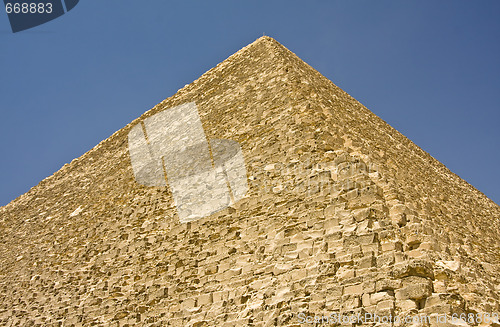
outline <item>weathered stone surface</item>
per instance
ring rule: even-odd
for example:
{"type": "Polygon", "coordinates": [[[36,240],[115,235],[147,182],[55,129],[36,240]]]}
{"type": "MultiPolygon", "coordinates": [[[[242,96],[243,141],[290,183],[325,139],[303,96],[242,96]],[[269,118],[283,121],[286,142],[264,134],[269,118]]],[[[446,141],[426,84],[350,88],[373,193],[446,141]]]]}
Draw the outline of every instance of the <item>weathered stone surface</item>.
{"type": "Polygon", "coordinates": [[[0,210],[0,325],[11,326],[300,326],[296,315],[302,311],[316,316],[326,312],[427,315],[441,313],[500,312],[500,264],[499,207],[270,37],[263,37],[235,54],[51,176],[0,210]],[[181,224],[170,187],[145,187],[136,182],[128,150],[127,135],[132,128],[161,111],[195,101],[207,140],[233,140],[241,146],[249,188],[245,197],[226,208],[201,219],[181,224]]]}
{"type": "Polygon", "coordinates": [[[433,285],[431,280],[425,278],[419,277],[412,276],[403,278],[402,282],[403,287],[395,291],[395,295],[397,299],[402,300],[410,299],[413,300],[421,300],[426,298],[432,294],[433,289],[433,285]]]}
{"type": "Polygon", "coordinates": [[[431,263],[427,261],[423,260],[414,259],[409,261],[404,262],[394,265],[393,272],[394,277],[399,278],[410,276],[419,276],[434,279],[433,267],[431,263]]]}

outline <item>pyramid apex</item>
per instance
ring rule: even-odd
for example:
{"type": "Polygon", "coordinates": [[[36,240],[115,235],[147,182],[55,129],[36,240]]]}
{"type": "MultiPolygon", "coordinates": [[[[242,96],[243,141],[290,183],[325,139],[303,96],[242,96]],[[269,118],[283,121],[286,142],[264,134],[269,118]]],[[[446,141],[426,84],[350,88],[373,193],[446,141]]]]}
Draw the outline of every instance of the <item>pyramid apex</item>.
{"type": "Polygon", "coordinates": [[[265,35],[263,35],[254,41],[238,51],[238,52],[235,53],[244,52],[255,47],[265,45],[273,47],[279,47],[279,48],[288,50],[288,49],[275,39],[269,36],[265,35]]]}
{"type": "Polygon", "coordinates": [[[265,35],[264,35],[260,37],[253,43],[258,42],[267,42],[265,41],[275,42],[279,43],[279,42],[275,40],[275,39],[269,36],[265,35]]]}

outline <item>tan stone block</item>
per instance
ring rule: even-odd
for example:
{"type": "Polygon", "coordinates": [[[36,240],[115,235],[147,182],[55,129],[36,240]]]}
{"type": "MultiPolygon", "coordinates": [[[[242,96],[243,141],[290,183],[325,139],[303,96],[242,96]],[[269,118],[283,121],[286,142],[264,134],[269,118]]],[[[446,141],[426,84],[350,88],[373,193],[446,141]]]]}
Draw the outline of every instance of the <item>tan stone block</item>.
{"type": "Polygon", "coordinates": [[[394,314],[394,300],[385,300],[378,302],[376,305],[376,311],[379,315],[384,316],[393,316],[394,314]]]}
{"type": "Polygon", "coordinates": [[[343,294],[346,295],[360,295],[363,293],[363,289],[362,284],[357,284],[359,285],[355,285],[345,286],[344,289],[343,294]]]}
{"type": "Polygon", "coordinates": [[[393,268],[393,277],[400,278],[410,276],[417,276],[426,277],[434,279],[433,265],[429,261],[425,260],[416,259],[412,259],[407,261],[395,264],[393,268]]]}
{"type": "Polygon", "coordinates": [[[369,268],[376,266],[376,261],[374,256],[373,255],[369,255],[364,257],[363,257],[358,260],[356,266],[358,269],[362,269],[369,268]]]}
{"type": "Polygon", "coordinates": [[[361,247],[361,252],[362,250],[363,254],[367,254],[371,252],[372,253],[378,253],[378,247],[379,247],[377,243],[372,243],[374,244],[362,244],[361,247]]]}
{"type": "Polygon", "coordinates": [[[365,307],[372,305],[371,302],[370,296],[371,297],[369,293],[364,293],[362,296],[361,300],[362,302],[362,306],[365,307]]]}
{"type": "Polygon", "coordinates": [[[371,304],[374,305],[378,304],[379,302],[389,300],[393,301],[394,299],[394,297],[387,292],[385,291],[381,291],[383,292],[379,292],[371,294],[370,299],[371,304]]]}
{"type": "Polygon", "coordinates": [[[428,257],[428,256],[427,252],[423,251],[424,250],[419,248],[417,249],[416,249],[408,251],[405,252],[410,259],[427,259],[428,257]]]}
{"type": "Polygon", "coordinates": [[[227,300],[228,298],[229,292],[227,291],[217,291],[212,293],[213,301],[213,302],[217,302],[227,300]]]}
{"type": "Polygon", "coordinates": [[[355,269],[349,266],[341,266],[337,271],[336,275],[340,280],[344,280],[348,278],[352,278],[355,277],[355,269]]]}
{"type": "Polygon", "coordinates": [[[230,268],[227,272],[230,277],[236,276],[241,274],[242,270],[242,268],[240,267],[233,267],[235,268],[230,268]]]}
{"type": "Polygon", "coordinates": [[[272,271],[274,275],[279,275],[289,271],[292,270],[293,266],[292,264],[284,263],[279,263],[275,264],[272,271]]]}
{"type": "Polygon", "coordinates": [[[196,299],[192,298],[187,298],[182,301],[181,306],[182,309],[189,309],[195,307],[196,307],[197,304],[196,299]]]}
{"type": "Polygon", "coordinates": [[[393,251],[402,251],[402,243],[399,241],[395,241],[385,240],[380,242],[382,251],[384,252],[393,251]]]}
{"type": "Polygon", "coordinates": [[[342,252],[340,251],[335,254],[335,258],[337,262],[339,262],[340,265],[350,265],[354,264],[354,260],[353,259],[352,254],[347,254],[346,252],[342,252]]]}
{"type": "MultiPolygon", "coordinates": [[[[284,254],[284,258],[287,260],[291,260],[293,261],[299,258],[299,254],[298,251],[291,251],[284,254]]],[[[249,268],[250,270],[251,272],[251,268],[249,268]]]]}
{"type": "Polygon", "coordinates": [[[326,292],[328,299],[336,299],[340,300],[341,296],[342,296],[343,288],[342,286],[337,286],[333,287],[329,287],[326,292]]]}
{"type": "Polygon", "coordinates": [[[387,267],[393,265],[395,262],[395,258],[393,253],[389,252],[390,253],[385,253],[381,255],[377,256],[376,261],[377,259],[377,263],[376,263],[378,268],[387,267]]]}
{"type": "Polygon", "coordinates": [[[418,307],[415,301],[408,299],[406,300],[396,300],[396,307],[402,312],[406,312],[418,310],[418,307]]]}
{"type": "Polygon", "coordinates": [[[419,282],[415,280],[410,284],[401,288],[401,289],[396,290],[395,295],[397,299],[401,300],[410,299],[415,300],[419,300],[427,297],[432,294],[432,282],[430,281],[423,282],[419,282]]]}
{"type": "Polygon", "coordinates": [[[326,207],[323,212],[324,212],[324,216],[327,220],[327,221],[334,217],[335,215],[335,205],[330,205],[326,207]]]}
{"type": "Polygon", "coordinates": [[[368,313],[374,314],[376,311],[376,305],[370,305],[368,306],[363,306],[363,310],[368,313]]]}
{"type": "Polygon", "coordinates": [[[343,295],[342,298],[342,302],[341,307],[348,310],[350,309],[354,309],[360,307],[361,303],[359,296],[347,295],[343,295]]]}
{"type": "Polygon", "coordinates": [[[325,305],[325,300],[321,300],[323,301],[311,301],[308,303],[309,311],[312,312],[320,312],[324,309],[325,305]]]}
{"type": "Polygon", "coordinates": [[[361,209],[357,209],[352,211],[354,219],[358,222],[360,222],[366,219],[370,216],[371,209],[369,208],[363,208],[361,209]]]}
{"type": "Polygon", "coordinates": [[[441,280],[434,280],[433,282],[433,286],[434,292],[439,293],[446,293],[447,289],[446,282],[441,280]]]}
{"type": "MultiPolygon", "coordinates": [[[[376,283],[374,279],[368,279],[364,278],[364,280],[362,283],[363,291],[367,293],[374,293],[376,290],[376,283]]],[[[366,276],[365,274],[362,275],[366,276]]]]}
{"type": "Polygon", "coordinates": [[[204,294],[201,294],[197,299],[197,304],[200,305],[204,305],[211,304],[213,301],[213,297],[212,293],[208,293],[204,294]]]}
{"type": "Polygon", "coordinates": [[[290,272],[291,276],[291,279],[294,281],[298,281],[303,279],[307,277],[308,273],[308,269],[295,269],[290,272]]]}
{"type": "Polygon", "coordinates": [[[394,290],[399,288],[403,285],[402,284],[401,280],[381,279],[376,281],[376,291],[379,292],[389,290],[394,290]]]}

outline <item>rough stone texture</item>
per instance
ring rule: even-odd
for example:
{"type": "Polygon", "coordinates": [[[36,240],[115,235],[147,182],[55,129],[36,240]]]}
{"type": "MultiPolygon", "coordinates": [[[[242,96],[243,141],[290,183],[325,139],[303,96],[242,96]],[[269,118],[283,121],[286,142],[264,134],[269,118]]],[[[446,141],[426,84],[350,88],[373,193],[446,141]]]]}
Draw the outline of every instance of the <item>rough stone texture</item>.
{"type": "Polygon", "coordinates": [[[500,260],[500,207],[453,173],[273,39],[264,36],[238,52],[143,115],[0,210],[0,324],[7,326],[128,326],[137,325],[160,326],[298,326],[297,314],[362,313],[425,315],[500,312],[500,260]],[[168,187],[145,187],[135,182],[127,148],[127,134],[137,122],[160,111],[192,100],[197,104],[207,139],[232,139],[240,144],[245,158],[250,190],[242,200],[216,214],[187,224],[180,224],[168,187]]]}

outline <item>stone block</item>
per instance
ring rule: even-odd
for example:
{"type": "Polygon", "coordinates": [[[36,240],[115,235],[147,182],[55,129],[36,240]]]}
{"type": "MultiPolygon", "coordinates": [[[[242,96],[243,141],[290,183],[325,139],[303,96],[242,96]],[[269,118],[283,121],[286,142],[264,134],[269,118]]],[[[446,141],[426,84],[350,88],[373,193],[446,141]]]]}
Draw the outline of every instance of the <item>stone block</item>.
{"type": "Polygon", "coordinates": [[[346,295],[360,295],[363,293],[363,289],[362,284],[359,284],[355,285],[346,286],[345,285],[343,294],[346,295]]]}
{"type": "Polygon", "coordinates": [[[369,268],[376,266],[376,260],[374,256],[373,255],[369,255],[356,260],[356,266],[358,269],[362,269],[369,268]]]}
{"type": "Polygon", "coordinates": [[[376,264],[378,268],[387,267],[393,265],[395,262],[395,258],[394,254],[389,252],[390,253],[385,253],[381,255],[377,256],[376,260],[376,264]]]}
{"type": "Polygon", "coordinates": [[[370,299],[370,303],[373,305],[375,305],[382,301],[390,300],[392,301],[394,300],[394,296],[392,296],[389,292],[383,291],[381,292],[379,292],[371,294],[370,299]]]}
{"type": "Polygon", "coordinates": [[[386,291],[388,290],[392,291],[401,287],[402,286],[402,282],[401,280],[381,279],[376,281],[376,292],[386,291]]]}
{"type": "Polygon", "coordinates": [[[411,277],[407,277],[403,279],[403,287],[395,291],[396,298],[400,300],[404,300],[408,299],[415,300],[420,300],[430,296],[433,290],[432,287],[433,285],[431,280],[425,278],[412,276],[411,277]]]}
{"type": "Polygon", "coordinates": [[[217,302],[227,300],[229,295],[229,292],[227,291],[217,291],[212,293],[213,298],[213,302],[217,302]]]}
{"type": "Polygon", "coordinates": [[[408,299],[406,300],[396,300],[395,306],[398,308],[400,312],[406,312],[419,310],[416,302],[412,300],[408,299]]]}
{"type": "Polygon", "coordinates": [[[273,271],[272,271],[274,275],[279,275],[289,271],[292,270],[293,266],[292,264],[287,264],[289,263],[284,264],[282,263],[278,263],[274,265],[273,271]]]}
{"type": "Polygon", "coordinates": [[[346,295],[342,296],[342,303],[341,305],[342,309],[347,310],[352,309],[359,308],[361,304],[360,298],[359,296],[349,295],[346,295]]]}
{"type": "Polygon", "coordinates": [[[425,307],[431,307],[439,305],[449,305],[459,311],[465,311],[466,306],[464,298],[461,296],[456,294],[438,293],[433,293],[431,296],[427,297],[425,303],[425,307]]]}
{"type": "Polygon", "coordinates": [[[370,252],[375,254],[379,252],[379,247],[378,243],[374,243],[372,244],[362,244],[361,246],[363,255],[364,254],[366,254],[370,252]]]}
{"type": "Polygon", "coordinates": [[[362,296],[361,300],[363,308],[364,307],[370,306],[372,305],[371,302],[371,295],[368,293],[364,293],[362,296]]]}
{"type": "Polygon", "coordinates": [[[401,278],[409,276],[417,276],[426,277],[432,279],[434,279],[433,265],[429,261],[425,260],[415,259],[410,260],[395,264],[392,271],[392,275],[396,278],[401,278]]]}
{"type": "Polygon", "coordinates": [[[192,298],[187,298],[182,301],[181,306],[182,309],[189,309],[197,306],[197,304],[196,299],[192,298]]]}
{"type": "Polygon", "coordinates": [[[337,270],[336,274],[339,280],[344,280],[346,279],[355,277],[355,269],[350,266],[339,266],[341,267],[337,270]]]}
{"type": "Polygon", "coordinates": [[[384,252],[393,251],[402,251],[402,243],[399,241],[387,240],[384,240],[380,241],[381,246],[381,250],[384,252]]]}
{"type": "Polygon", "coordinates": [[[197,304],[200,305],[205,305],[210,304],[213,302],[213,298],[212,293],[206,293],[198,296],[197,300],[197,304]]]}
{"type": "Polygon", "coordinates": [[[352,211],[354,219],[358,222],[360,222],[370,217],[371,208],[363,208],[361,209],[357,209],[352,211]]]}
{"type": "Polygon", "coordinates": [[[376,288],[376,284],[375,280],[369,279],[365,279],[362,283],[362,287],[364,292],[367,293],[374,293],[376,288]]]}
{"type": "Polygon", "coordinates": [[[380,316],[386,316],[386,317],[395,315],[394,314],[394,300],[390,299],[389,300],[385,300],[381,301],[376,304],[376,313],[380,316]]]}

